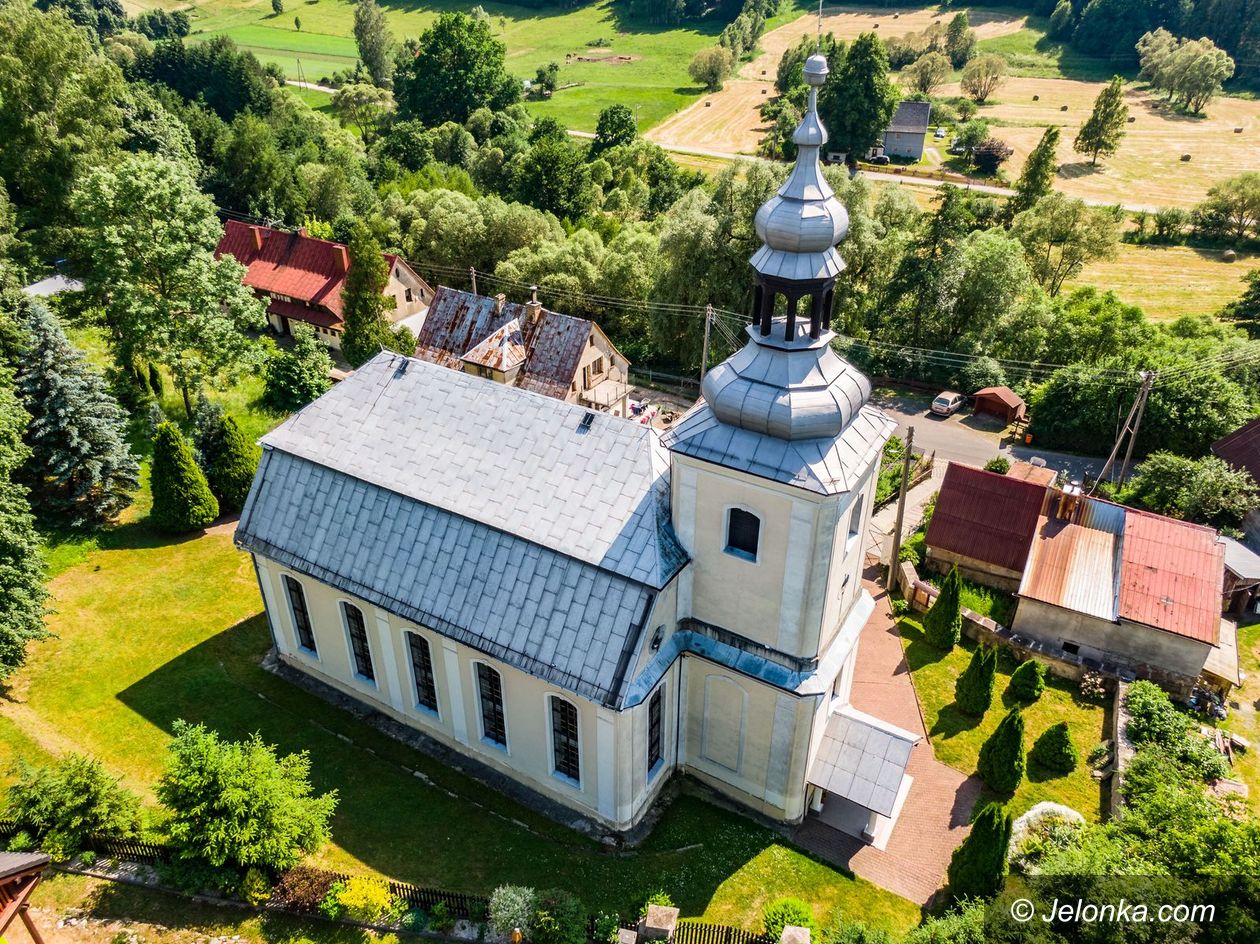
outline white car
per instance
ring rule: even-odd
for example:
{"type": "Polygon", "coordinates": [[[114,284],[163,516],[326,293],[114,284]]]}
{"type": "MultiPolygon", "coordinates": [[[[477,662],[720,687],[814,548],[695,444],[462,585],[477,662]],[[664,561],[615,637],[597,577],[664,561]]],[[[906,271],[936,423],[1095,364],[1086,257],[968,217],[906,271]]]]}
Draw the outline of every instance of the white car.
{"type": "Polygon", "coordinates": [[[964,395],[951,391],[945,391],[936,397],[932,402],[930,408],[930,412],[944,416],[950,416],[961,408],[965,401],[964,395]]]}
{"type": "Polygon", "coordinates": [[[935,130],[934,137],[936,139],[942,139],[946,137],[946,131],[943,127],[939,127],[935,130]]]}

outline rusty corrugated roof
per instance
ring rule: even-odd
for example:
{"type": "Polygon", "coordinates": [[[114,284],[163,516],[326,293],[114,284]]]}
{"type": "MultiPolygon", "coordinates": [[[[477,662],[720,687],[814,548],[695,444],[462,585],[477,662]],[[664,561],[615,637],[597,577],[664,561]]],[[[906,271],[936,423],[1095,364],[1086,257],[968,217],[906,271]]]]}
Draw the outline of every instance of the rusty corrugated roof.
{"type": "Polygon", "coordinates": [[[1023,572],[1046,491],[1042,485],[958,464],[951,463],[946,471],[926,537],[927,545],[982,561],[1015,572],[1023,572]]]}
{"type": "Polygon", "coordinates": [[[507,372],[518,367],[526,360],[526,349],[519,320],[512,319],[490,334],[480,343],[464,354],[461,359],[465,362],[479,365],[507,372]]]}
{"type": "Polygon", "coordinates": [[[1085,499],[1078,516],[1070,520],[1061,519],[1055,514],[1057,503],[1051,493],[1045,513],[1039,516],[1026,570],[1020,588],[1020,595],[1110,621],[1116,620],[1119,557],[1118,550],[1124,526],[1124,509],[1113,504],[1085,499]]]}
{"type": "Polygon", "coordinates": [[[1125,520],[1119,599],[1119,617],[1215,645],[1218,641],[1224,564],[1224,550],[1212,528],[1129,509],[1125,520]]]}
{"type": "Polygon", "coordinates": [[[521,326],[525,362],[515,381],[516,386],[559,399],[565,398],[575,377],[583,349],[589,341],[594,326],[590,321],[543,309],[536,324],[531,324],[527,306],[505,300],[500,307],[496,299],[440,286],[433,300],[417,341],[416,356],[424,360],[459,369],[462,360],[489,356],[485,350],[474,356],[474,351],[513,320],[521,326]]]}

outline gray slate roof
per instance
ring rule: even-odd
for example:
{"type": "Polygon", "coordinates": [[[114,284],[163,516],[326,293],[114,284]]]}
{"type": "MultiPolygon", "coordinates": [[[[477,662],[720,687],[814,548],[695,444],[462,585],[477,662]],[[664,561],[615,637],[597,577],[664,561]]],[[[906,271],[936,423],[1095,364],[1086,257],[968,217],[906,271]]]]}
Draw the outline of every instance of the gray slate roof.
{"type": "Polygon", "coordinates": [[[417,360],[384,353],[263,438],[265,451],[235,537],[238,545],[594,700],[612,704],[621,697],[625,672],[656,594],[688,560],[669,527],[667,459],[650,428],[598,413],[585,433],[579,429],[587,410],[417,360]]]}
{"type": "Polygon", "coordinates": [[[930,116],[930,103],[918,101],[903,101],[899,103],[891,122],[885,132],[914,133],[925,134],[928,128],[930,116]]]}
{"type": "Polygon", "coordinates": [[[687,560],[668,522],[668,456],[651,427],[596,412],[588,430],[580,429],[587,409],[410,358],[382,352],[334,388],[262,438],[262,444],[310,460],[364,482],[380,486],[660,590],[687,560]]]}
{"type": "Polygon", "coordinates": [[[913,746],[920,740],[919,736],[846,705],[829,718],[817,753],[808,773],[809,782],[884,816],[892,815],[913,746]]]}

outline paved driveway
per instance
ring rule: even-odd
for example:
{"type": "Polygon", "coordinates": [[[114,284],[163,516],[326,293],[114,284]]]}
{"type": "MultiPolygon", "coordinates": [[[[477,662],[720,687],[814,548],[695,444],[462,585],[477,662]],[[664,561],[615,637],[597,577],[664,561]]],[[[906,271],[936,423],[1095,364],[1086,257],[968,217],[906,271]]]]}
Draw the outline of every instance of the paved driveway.
{"type": "Polygon", "coordinates": [[[875,609],[860,638],[852,698],[855,707],[924,737],[913,749],[907,771],[914,781],[885,850],[878,850],[809,816],[793,837],[804,848],[920,905],[927,905],[942,884],[952,852],[968,833],[970,813],[981,790],[979,781],[937,761],[927,736],[896,626],[892,619],[887,595],[874,581],[874,571],[868,571],[863,583],[876,599],[875,609]]]}

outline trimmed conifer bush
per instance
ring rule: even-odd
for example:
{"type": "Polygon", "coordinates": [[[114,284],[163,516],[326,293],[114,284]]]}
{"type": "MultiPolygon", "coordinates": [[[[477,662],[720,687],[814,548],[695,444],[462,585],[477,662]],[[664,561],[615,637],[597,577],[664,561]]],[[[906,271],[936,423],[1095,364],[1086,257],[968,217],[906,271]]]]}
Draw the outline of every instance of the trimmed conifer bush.
{"type": "Polygon", "coordinates": [[[249,492],[258,464],[261,452],[260,448],[245,436],[232,416],[220,416],[217,434],[214,438],[215,449],[212,455],[204,456],[208,465],[207,478],[212,491],[218,499],[221,509],[238,512],[242,509],[249,492]]]}
{"type": "Polygon", "coordinates": [[[955,851],[948,868],[948,879],[951,892],[956,899],[974,898],[979,899],[993,897],[1001,888],[1008,870],[1007,855],[1012,829],[1012,817],[1002,806],[996,803],[988,803],[979,813],[968,836],[955,851]]]}
{"type": "Polygon", "coordinates": [[[1059,722],[1046,730],[1035,742],[1029,756],[1034,763],[1052,772],[1066,774],[1074,770],[1079,764],[1079,753],[1070,736],[1067,722],[1059,722]]]}
{"type": "Polygon", "coordinates": [[[151,480],[153,503],[150,518],[157,527],[173,533],[181,533],[204,528],[218,517],[219,507],[203,473],[195,462],[191,448],[178,429],[167,421],[159,426],[155,434],[151,480]]]}
{"type": "Polygon", "coordinates": [[[960,594],[961,586],[957,568],[953,567],[942,582],[940,592],[932,606],[924,616],[923,626],[927,642],[937,649],[948,652],[960,641],[962,624],[960,594]]]}
{"type": "Polygon", "coordinates": [[[976,648],[967,667],[959,677],[956,684],[955,698],[958,708],[965,713],[976,717],[983,716],[991,705],[994,689],[997,661],[997,648],[981,645],[976,648]]]}
{"type": "Polygon", "coordinates": [[[1029,703],[1036,701],[1044,691],[1046,669],[1045,664],[1035,659],[1028,659],[1019,665],[1012,674],[1008,689],[1011,695],[1022,702],[1029,703]]]}
{"type": "Polygon", "coordinates": [[[1013,793],[1022,780],[1026,765],[1024,741],[1024,722],[1021,709],[1017,705],[1002,720],[991,736],[982,745],[979,756],[978,771],[985,783],[996,792],[1004,794],[1013,793]]]}

